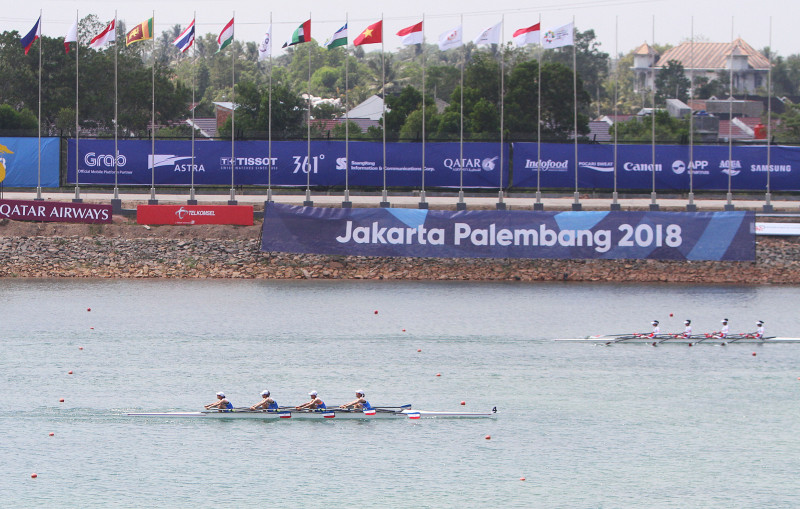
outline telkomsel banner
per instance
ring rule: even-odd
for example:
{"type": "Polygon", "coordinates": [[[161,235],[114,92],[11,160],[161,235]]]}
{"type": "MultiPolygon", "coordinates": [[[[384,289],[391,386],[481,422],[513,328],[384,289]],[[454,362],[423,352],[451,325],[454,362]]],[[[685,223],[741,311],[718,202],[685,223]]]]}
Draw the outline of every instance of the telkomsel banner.
{"type": "Polygon", "coordinates": [[[14,200],[0,200],[0,217],[20,221],[59,222],[99,224],[112,222],[112,205],[89,204],[64,202],[14,200]]]}
{"type": "Polygon", "coordinates": [[[60,184],[59,179],[59,138],[41,138],[41,162],[39,158],[39,138],[0,138],[0,181],[6,187],[20,187],[35,188],[40,181],[42,187],[58,188],[60,184]]]}
{"type": "MultiPolygon", "coordinates": [[[[694,146],[691,160],[689,160],[689,146],[657,145],[654,167],[652,145],[617,145],[617,187],[623,189],[652,189],[654,171],[656,190],[689,190],[691,176],[693,190],[727,190],[729,179],[733,190],[766,190],[768,166],[770,177],[770,189],[775,190],[800,190],[800,147],[772,146],[767,166],[767,146],[734,146],[730,155],[727,146],[694,146]]],[[[573,188],[575,184],[575,153],[573,144],[541,144],[541,158],[539,158],[536,143],[514,143],[513,186],[518,187],[537,188],[537,174],[541,188],[573,188]],[[541,173],[537,170],[541,163],[541,173]]],[[[578,187],[585,189],[612,189],[614,185],[614,145],[578,145],[578,187]]]]}
{"type": "Polygon", "coordinates": [[[210,205],[138,205],[137,210],[137,220],[138,224],[155,225],[207,225],[211,224],[224,225],[252,225],[254,214],[252,206],[210,205]]]}
{"type": "MultiPolygon", "coordinates": [[[[196,141],[193,164],[191,141],[157,141],[154,157],[150,140],[119,140],[119,154],[115,161],[113,140],[81,140],[79,146],[79,184],[114,184],[116,175],[119,185],[150,185],[154,167],[156,185],[190,185],[193,171],[195,185],[230,185],[232,174],[231,143],[222,141],[196,141]]],[[[296,141],[273,142],[271,157],[267,143],[262,141],[242,141],[235,144],[233,175],[234,185],[267,185],[269,168],[273,186],[305,186],[310,179],[310,186],[344,186],[347,167],[345,142],[312,141],[310,159],[306,142],[296,141]]],[[[502,173],[503,186],[508,186],[509,146],[504,144],[503,168],[500,167],[500,143],[464,143],[462,159],[458,143],[427,143],[425,158],[425,187],[459,187],[463,174],[463,186],[468,188],[499,187],[502,173]]],[[[387,143],[386,148],[386,186],[420,188],[422,183],[421,143],[387,143]]],[[[373,142],[350,142],[349,186],[382,187],[384,178],[382,144],[373,142]]],[[[69,140],[67,181],[75,184],[75,141],[69,140]]]]}
{"type": "Polygon", "coordinates": [[[341,255],[470,258],[631,259],[696,260],[755,260],[754,212],[742,211],[692,213],[670,212],[633,212],[589,211],[585,212],[509,211],[448,211],[408,209],[354,209],[322,208],[269,204],[265,210],[262,239],[262,251],[341,255]]]}

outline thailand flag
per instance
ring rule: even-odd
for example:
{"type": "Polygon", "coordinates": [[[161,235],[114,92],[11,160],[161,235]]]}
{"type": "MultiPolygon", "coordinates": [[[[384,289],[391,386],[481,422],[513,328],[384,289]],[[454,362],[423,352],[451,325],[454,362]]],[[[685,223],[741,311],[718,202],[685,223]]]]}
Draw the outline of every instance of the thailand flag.
{"type": "Polygon", "coordinates": [[[195,20],[193,20],[183,32],[175,39],[173,43],[181,52],[185,52],[193,45],[195,38],[195,20]]]}
{"type": "Polygon", "coordinates": [[[333,412],[326,412],[322,414],[324,418],[335,418],[335,413],[333,412]]]}
{"type": "Polygon", "coordinates": [[[27,55],[32,45],[36,40],[40,38],[41,34],[41,28],[40,24],[41,20],[41,16],[40,16],[33,28],[20,41],[24,49],[25,54],[27,55]]]}
{"type": "Polygon", "coordinates": [[[373,416],[376,414],[376,410],[372,409],[370,410],[364,410],[363,413],[364,415],[369,416],[373,416]]]}

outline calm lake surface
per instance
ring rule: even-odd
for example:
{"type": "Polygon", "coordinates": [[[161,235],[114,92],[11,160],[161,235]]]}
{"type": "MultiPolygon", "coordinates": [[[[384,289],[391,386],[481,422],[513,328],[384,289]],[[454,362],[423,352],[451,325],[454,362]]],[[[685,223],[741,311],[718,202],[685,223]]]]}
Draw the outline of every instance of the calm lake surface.
{"type": "Polygon", "coordinates": [[[398,507],[800,507],[800,344],[769,345],[595,345],[552,342],[553,338],[649,330],[649,320],[660,319],[662,331],[681,331],[684,318],[692,318],[695,332],[717,330],[721,317],[731,318],[731,332],[752,331],[756,320],[765,320],[769,335],[800,337],[799,288],[588,284],[491,284],[487,283],[31,280],[0,280],[1,343],[0,354],[0,492],[12,507],[270,507],[377,506],[398,507]],[[498,406],[497,419],[279,422],[136,418],[123,415],[130,411],[199,410],[221,389],[236,406],[251,405],[266,388],[281,405],[304,403],[308,390],[316,389],[329,406],[350,400],[360,387],[374,405],[412,404],[420,409],[485,411],[498,406]]]}

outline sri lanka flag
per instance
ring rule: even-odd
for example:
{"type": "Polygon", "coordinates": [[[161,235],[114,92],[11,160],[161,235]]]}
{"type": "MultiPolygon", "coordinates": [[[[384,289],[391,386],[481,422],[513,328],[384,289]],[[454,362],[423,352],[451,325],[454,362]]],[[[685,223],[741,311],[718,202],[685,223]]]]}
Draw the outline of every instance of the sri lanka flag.
{"type": "Polygon", "coordinates": [[[40,38],[41,34],[41,15],[34,26],[20,41],[24,49],[25,54],[27,55],[32,45],[36,40],[40,38]]]}

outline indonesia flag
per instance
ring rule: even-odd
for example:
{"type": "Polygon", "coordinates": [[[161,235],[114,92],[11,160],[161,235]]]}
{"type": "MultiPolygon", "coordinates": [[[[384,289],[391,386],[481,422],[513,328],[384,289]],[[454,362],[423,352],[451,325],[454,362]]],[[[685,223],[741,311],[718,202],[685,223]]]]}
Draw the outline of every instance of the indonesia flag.
{"type": "Polygon", "coordinates": [[[193,44],[195,40],[195,20],[193,20],[181,34],[175,39],[173,43],[182,53],[188,50],[193,44]]]}
{"type": "Polygon", "coordinates": [[[93,38],[90,42],[89,47],[94,49],[98,49],[102,47],[108,43],[116,40],[115,20],[112,20],[108,26],[99,34],[93,38]]]}
{"type": "Polygon", "coordinates": [[[410,26],[398,31],[396,35],[402,37],[401,44],[404,45],[411,45],[423,43],[424,36],[423,35],[423,22],[410,26]]]}
{"type": "Polygon", "coordinates": [[[516,30],[513,35],[513,39],[517,47],[521,47],[530,44],[538,44],[540,41],[540,22],[534,25],[529,27],[516,30]]]}

